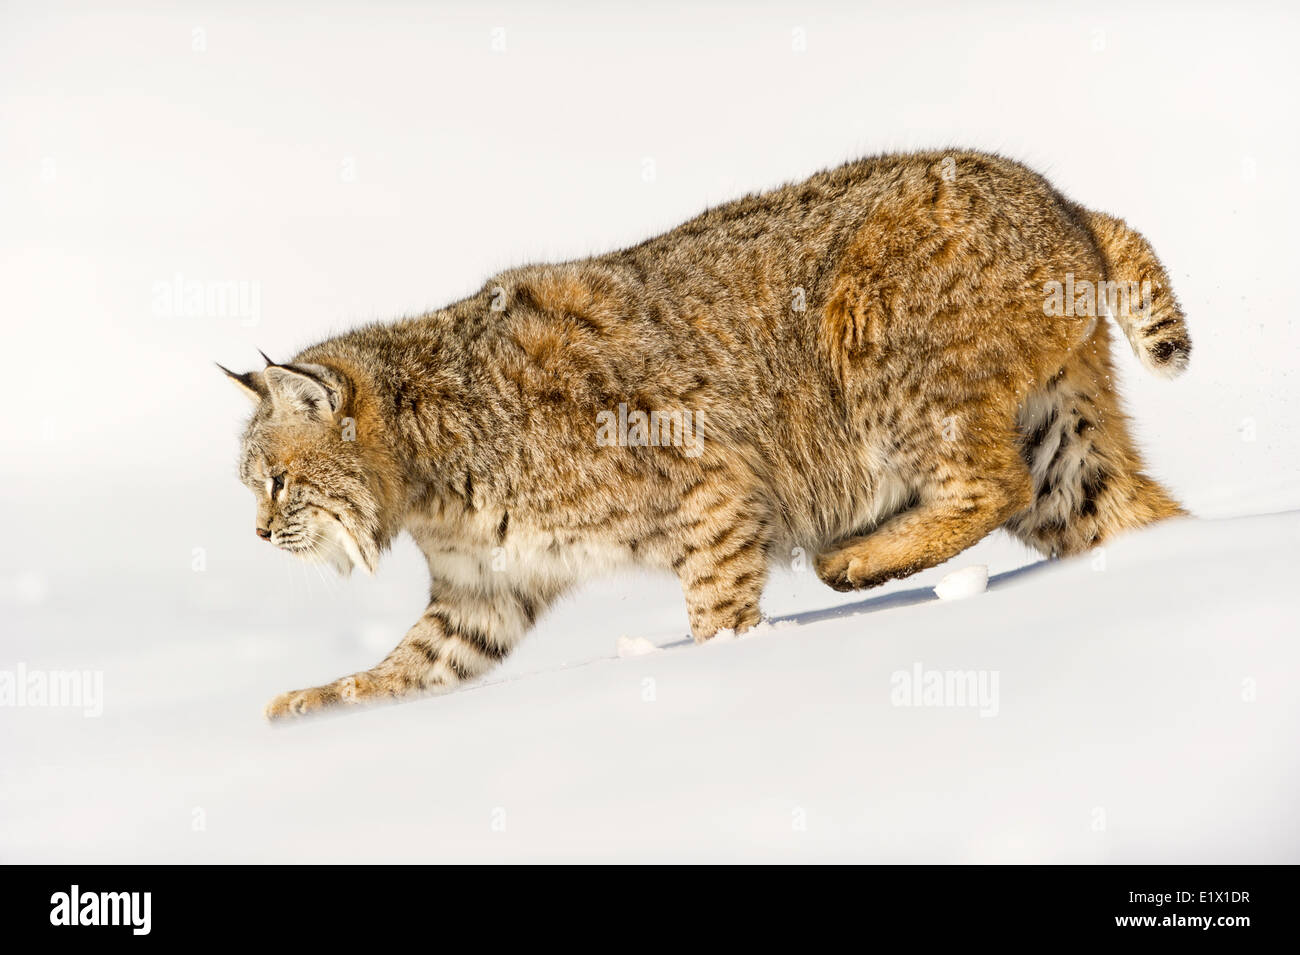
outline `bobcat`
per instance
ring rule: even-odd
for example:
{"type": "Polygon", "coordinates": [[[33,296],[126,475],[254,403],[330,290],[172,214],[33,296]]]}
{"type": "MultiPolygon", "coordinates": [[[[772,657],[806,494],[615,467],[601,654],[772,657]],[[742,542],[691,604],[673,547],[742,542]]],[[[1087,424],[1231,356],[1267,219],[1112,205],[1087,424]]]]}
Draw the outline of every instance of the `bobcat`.
{"type": "Polygon", "coordinates": [[[381,664],[323,686],[281,694],[265,710],[273,720],[339,704],[402,697],[472,681],[509,653],[550,604],[585,578],[630,563],[672,571],[680,579],[695,640],[755,626],[768,566],[802,548],[825,583],[839,590],[872,587],[944,562],[1001,526],[1047,555],[1077,554],[1122,531],[1185,512],[1142,470],[1112,378],[1109,312],[1147,369],[1170,378],[1186,367],[1191,343],[1166,273],[1146,241],[1120,220],[1075,205],[1025,166],[992,154],[936,152],[868,158],[723,205],[636,247],[586,260],[508,270],[463,301],[418,317],[367,326],[308,348],[288,363],[230,376],[256,404],[243,438],[240,478],[257,495],[257,534],[283,551],[370,573],[396,534],[410,533],[427,559],[432,592],[426,611],[381,664]]]}

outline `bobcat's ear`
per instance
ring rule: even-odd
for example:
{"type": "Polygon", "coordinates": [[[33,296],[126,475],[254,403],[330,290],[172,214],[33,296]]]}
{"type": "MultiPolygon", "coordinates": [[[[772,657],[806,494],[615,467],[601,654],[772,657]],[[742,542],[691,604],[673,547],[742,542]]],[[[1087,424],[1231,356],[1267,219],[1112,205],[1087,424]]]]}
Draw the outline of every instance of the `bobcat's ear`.
{"type": "Polygon", "coordinates": [[[217,367],[247,395],[254,403],[259,403],[268,396],[267,387],[259,372],[249,372],[238,374],[217,363],[217,367]]]}
{"type": "Polygon", "coordinates": [[[325,366],[310,364],[293,364],[289,365],[272,365],[266,368],[263,373],[271,399],[277,409],[296,414],[304,414],[332,422],[334,414],[341,408],[343,394],[341,378],[325,366]]]}

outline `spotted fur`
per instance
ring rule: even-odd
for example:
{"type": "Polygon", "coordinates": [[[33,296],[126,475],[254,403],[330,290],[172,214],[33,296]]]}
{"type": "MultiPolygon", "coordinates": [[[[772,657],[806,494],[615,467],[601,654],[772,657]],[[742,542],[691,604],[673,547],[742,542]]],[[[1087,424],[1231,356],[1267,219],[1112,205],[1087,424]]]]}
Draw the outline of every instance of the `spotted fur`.
{"type": "Polygon", "coordinates": [[[308,348],[288,362],[232,377],[256,404],[242,448],[241,477],[258,498],[257,533],[286,550],[371,572],[396,534],[409,533],[425,554],[432,584],[427,609],[384,662],[331,684],[280,695],[266,709],[274,719],[344,702],[392,698],[453,687],[486,673],[518,643],[551,604],[584,580],[622,566],[658,567],[679,577],[695,638],[753,627],[770,565],[811,555],[820,577],[840,590],[873,586],[942,562],[1002,526],[1048,554],[1075,554],[1120,532],[1182,512],[1165,491],[1144,474],[1115,391],[1105,316],[1047,314],[1044,289],[1060,280],[1150,282],[1159,287],[1138,313],[1114,316],[1148,368],[1166,374],[1184,367],[1190,344],[1165,272],[1145,241],[1121,222],[1068,202],[1037,174],[1001,157],[962,151],[864,159],[782,188],[730,202],[635,247],[587,260],[514,269],[490,278],[478,294],[422,316],[361,328],[308,348]],[[700,426],[694,445],[601,441],[598,422],[628,411],[691,412],[700,426]]]}

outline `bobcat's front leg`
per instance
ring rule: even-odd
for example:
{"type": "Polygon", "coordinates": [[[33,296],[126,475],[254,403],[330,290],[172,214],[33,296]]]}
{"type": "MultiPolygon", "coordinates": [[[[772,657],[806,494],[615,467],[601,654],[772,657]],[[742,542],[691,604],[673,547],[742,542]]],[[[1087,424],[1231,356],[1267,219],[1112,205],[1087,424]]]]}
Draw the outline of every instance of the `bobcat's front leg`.
{"type": "Polygon", "coordinates": [[[692,634],[696,642],[702,642],[725,630],[740,634],[760,621],[759,604],[768,573],[769,527],[760,504],[724,487],[714,496],[701,495],[695,503],[699,516],[691,525],[681,550],[671,565],[682,583],[692,634]]]}
{"type": "Polygon", "coordinates": [[[272,721],[306,714],[332,706],[401,698],[448,689],[482,675],[506,656],[531,626],[542,603],[517,589],[485,594],[471,593],[444,587],[435,596],[418,622],[410,629],[395,649],[377,666],[321,686],[280,694],[266,706],[265,716],[272,721]]]}

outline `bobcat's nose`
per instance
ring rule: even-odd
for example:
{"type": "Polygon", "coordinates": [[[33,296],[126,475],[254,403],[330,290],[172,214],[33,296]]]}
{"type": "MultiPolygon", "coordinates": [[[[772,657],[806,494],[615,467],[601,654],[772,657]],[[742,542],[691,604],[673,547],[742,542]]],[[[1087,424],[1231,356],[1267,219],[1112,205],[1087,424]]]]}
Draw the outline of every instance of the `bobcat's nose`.
{"type": "Polygon", "coordinates": [[[265,540],[269,540],[271,536],[271,530],[268,528],[257,527],[256,532],[259,537],[265,540]]]}

